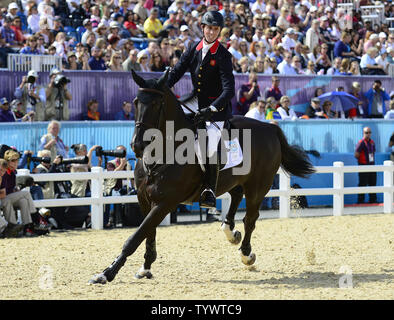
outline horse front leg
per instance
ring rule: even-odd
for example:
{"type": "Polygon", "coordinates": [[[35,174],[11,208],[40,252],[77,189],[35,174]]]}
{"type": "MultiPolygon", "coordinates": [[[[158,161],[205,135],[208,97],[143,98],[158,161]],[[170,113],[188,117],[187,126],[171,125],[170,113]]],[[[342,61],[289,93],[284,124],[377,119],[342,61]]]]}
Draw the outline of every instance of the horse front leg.
{"type": "Polygon", "coordinates": [[[151,272],[151,266],[156,259],[157,258],[156,243],[156,229],[154,229],[148,236],[146,239],[146,251],[144,255],[145,262],[144,263],[135,275],[135,278],[140,279],[144,278],[145,277],[149,279],[151,279],[153,276],[151,272]]]}
{"type": "Polygon", "coordinates": [[[229,191],[229,193],[231,196],[231,202],[229,210],[224,221],[221,226],[222,231],[224,232],[228,241],[233,244],[239,244],[242,238],[241,232],[234,230],[235,226],[235,220],[234,222],[235,215],[239,205],[242,200],[243,196],[243,190],[241,186],[238,186],[229,191]]]}
{"type": "Polygon", "coordinates": [[[94,276],[88,283],[94,284],[99,283],[104,284],[107,282],[111,282],[115,277],[126,261],[129,256],[133,254],[142,242],[145,239],[152,233],[161,222],[168,213],[168,209],[163,206],[156,205],[151,209],[149,213],[133,235],[128,238],[123,246],[121,254],[114,260],[112,264],[101,273],[94,276]]]}

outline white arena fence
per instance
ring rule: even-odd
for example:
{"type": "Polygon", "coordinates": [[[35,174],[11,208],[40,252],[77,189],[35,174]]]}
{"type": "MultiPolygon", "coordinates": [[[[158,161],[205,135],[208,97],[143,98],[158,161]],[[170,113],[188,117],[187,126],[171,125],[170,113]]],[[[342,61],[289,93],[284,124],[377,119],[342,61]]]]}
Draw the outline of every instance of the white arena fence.
{"type": "MultiPolygon", "coordinates": [[[[334,162],[333,166],[315,166],[316,173],[333,173],[333,188],[312,188],[292,189],[290,186],[290,177],[281,169],[278,170],[279,178],[279,189],[269,191],[266,197],[279,197],[279,218],[290,218],[290,197],[304,195],[333,195],[333,216],[340,216],[344,214],[344,194],[372,193],[384,193],[384,198],[383,213],[393,213],[393,203],[394,183],[393,185],[394,163],[391,161],[385,161],[383,165],[357,166],[344,166],[344,162],[334,162]],[[344,187],[344,173],[357,173],[359,172],[383,172],[383,186],[365,187],[344,187]]],[[[103,196],[103,181],[108,178],[125,179],[134,177],[134,171],[105,171],[100,167],[92,167],[91,172],[83,173],[63,173],[31,174],[35,182],[80,180],[91,180],[91,197],[74,198],[64,199],[55,199],[35,200],[34,202],[37,207],[57,207],[70,206],[91,205],[91,220],[93,229],[103,229],[103,204],[138,203],[137,195],[125,196],[103,196]]],[[[227,193],[219,197],[222,201],[222,217],[224,217],[230,206],[231,196],[227,193]]],[[[30,175],[29,170],[25,169],[18,169],[18,175],[30,175]]],[[[160,225],[170,225],[170,215],[169,213],[160,225]]]]}
{"type": "Polygon", "coordinates": [[[55,67],[62,71],[62,58],[58,56],[46,55],[19,54],[8,54],[8,69],[11,71],[18,71],[27,72],[31,70],[34,70],[38,72],[49,72],[55,67]]]}

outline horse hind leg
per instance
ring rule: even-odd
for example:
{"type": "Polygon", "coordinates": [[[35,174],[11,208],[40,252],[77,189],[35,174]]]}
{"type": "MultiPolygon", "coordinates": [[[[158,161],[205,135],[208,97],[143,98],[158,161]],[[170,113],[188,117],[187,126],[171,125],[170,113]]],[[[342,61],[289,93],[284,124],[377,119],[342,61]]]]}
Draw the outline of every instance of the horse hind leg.
{"type": "Polygon", "coordinates": [[[153,276],[151,270],[151,266],[156,259],[157,258],[156,243],[156,229],[147,237],[146,242],[146,251],[144,255],[145,262],[144,263],[135,275],[136,280],[137,279],[141,279],[146,277],[147,279],[151,279],[153,276]]]}
{"type": "Polygon", "coordinates": [[[231,198],[231,202],[229,210],[224,221],[221,226],[222,231],[225,233],[226,237],[230,243],[235,244],[239,244],[242,238],[241,232],[234,230],[235,224],[234,217],[240,203],[243,197],[243,190],[241,186],[238,186],[229,191],[231,198]]]}
{"type": "Polygon", "coordinates": [[[254,199],[247,196],[246,199],[247,211],[245,216],[243,220],[244,224],[245,233],[240,249],[239,249],[241,257],[242,262],[246,265],[253,265],[256,260],[256,255],[252,251],[251,245],[250,240],[251,242],[251,236],[255,228],[255,223],[259,216],[259,212],[258,208],[262,198],[258,196],[258,201],[254,199]]]}

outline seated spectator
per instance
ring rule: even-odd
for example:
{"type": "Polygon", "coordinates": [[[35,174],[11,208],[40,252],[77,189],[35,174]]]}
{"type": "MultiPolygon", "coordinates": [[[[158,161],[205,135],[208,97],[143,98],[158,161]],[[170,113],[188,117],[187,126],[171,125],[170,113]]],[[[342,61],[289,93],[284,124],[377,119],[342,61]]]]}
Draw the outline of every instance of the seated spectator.
{"type": "Polygon", "coordinates": [[[282,54],[283,46],[280,46],[278,45],[273,48],[273,51],[270,55],[269,54],[270,58],[275,58],[277,65],[281,63],[283,60],[282,54]]]}
{"type": "Polygon", "coordinates": [[[20,54],[41,54],[39,50],[37,48],[37,37],[36,37],[33,35],[32,35],[27,38],[26,45],[20,50],[20,54]]]}
{"type": "MultiPolygon", "coordinates": [[[[378,34],[374,33],[370,35],[368,40],[364,42],[364,54],[368,52],[368,49],[374,47],[378,47],[379,43],[378,45],[379,39],[378,34]]],[[[367,40],[367,37],[366,38],[367,40]]]]}
{"type": "Polygon", "coordinates": [[[47,133],[41,137],[40,142],[39,150],[43,150],[45,149],[51,151],[51,160],[53,161],[58,154],[64,158],[68,158],[68,153],[69,147],[64,144],[62,140],[59,136],[61,125],[60,121],[52,120],[47,127],[47,133]]]}
{"type": "Polygon", "coordinates": [[[120,37],[116,35],[112,34],[111,33],[108,37],[108,42],[107,51],[111,51],[111,54],[114,54],[117,50],[118,52],[118,46],[120,39],[120,37]]]}
{"type": "Polygon", "coordinates": [[[314,75],[316,74],[315,69],[315,65],[312,61],[308,61],[307,66],[305,73],[307,75],[314,75]]]}
{"type": "MultiPolygon", "coordinates": [[[[20,209],[22,224],[24,227],[24,234],[28,236],[34,236],[37,228],[33,224],[33,217],[37,225],[41,223],[40,215],[35,211],[37,211],[32,198],[30,192],[25,190],[19,191],[16,185],[16,171],[19,157],[19,153],[12,149],[6,151],[4,155],[4,160],[6,160],[8,164],[7,170],[2,179],[0,190],[1,205],[3,209],[4,216],[8,223],[13,225],[17,225],[17,215],[15,209],[20,209]]],[[[48,230],[48,225],[42,229],[48,230]]]]}
{"type": "Polygon", "coordinates": [[[137,62],[139,63],[142,72],[149,72],[151,71],[149,65],[148,55],[143,51],[140,51],[137,56],[137,62]]]}
{"type": "Polygon", "coordinates": [[[128,58],[122,63],[123,70],[125,71],[129,71],[129,73],[132,69],[135,71],[141,71],[141,69],[140,65],[137,61],[138,50],[134,49],[132,50],[130,50],[128,58]]]}
{"type": "Polygon", "coordinates": [[[245,114],[245,117],[252,118],[261,121],[265,120],[265,116],[266,110],[265,111],[266,101],[261,97],[259,97],[257,101],[253,102],[250,106],[250,107],[249,111],[245,114]]]}
{"type": "Polygon", "coordinates": [[[7,98],[4,97],[0,99],[0,122],[13,122],[17,121],[15,119],[14,113],[10,110],[9,103],[7,99],[7,98]]]}
{"type": "Polygon", "coordinates": [[[324,75],[327,71],[332,65],[331,61],[328,54],[329,47],[327,43],[326,45],[325,43],[321,45],[320,52],[317,59],[316,60],[315,64],[317,67],[317,71],[323,70],[324,75]]]}
{"type": "Polygon", "coordinates": [[[327,119],[331,119],[339,117],[331,110],[333,103],[330,101],[327,100],[323,102],[323,107],[322,105],[323,111],[323,116],[327,119]]]}
{"type": "Polygon", "coordinates": [[[277,108],[277,112],[280,114],[281,120],[296,120],[297,118],[297,116],[294,110],[289,108],[290,104],[290,98],[287,96],[282,96],[279,102],[280,104],[281,105],[277,108]]]}
{"type": "Polygon", "coordinates": [[[346,32],[342,32],[340,40],[336,41],[334,47],[334,58],[338,57],[343,58],[357,57],[356,56],[356,54],[352,51],[351,50],[350,44],[351,36],[350,34],[346,32]]]}
{"type": "Polygon", "coordinates": [[[15,35],[15,39],[19,46],[22,46],[24,42],[26,39],[23,33],[22,29],[21,18],[18,16],[17,16],[13,18],[10,28],[14,31],[15,35]]]}
{"type": "Polygon", "coordinates": [[[94,33],[92,23],[88,18],[84,20],[82,25],[85,29],[85,30],[82,35],[81,39],[81,43],[84,45],[86,45],[88,36],[93,33],[94,33]]]}
{"type": "Polygon", "coordinates": [[[81,121],[82,120],[96,121],[100,120],[100,114],[98,111],[98,101],[95,99],[90,99],[87,105],[87,113],[82,115],[81,121]]]}
{"type": "Polygon", "coordinates": [[[18,49],[22,46],[17,42],[15,33],[13,29],[11,27],[12,19],[6,16],[3,20],[3,24],[0,28],[0,35],[3,40],[4,38],[4,43],[6,47],[11,48],[18,49]]]}
{"type": "Polygon", "coordinates": [[[249,71],[249,66],[250,68],[249,62],[249,58],[247,56],[243,56],[238,62],[239,68],[237,71],[239,73],[248,73],[249,71]]]}
{"type": "Polygon", "coordinates": [[[385,75],[385,73],[382,66],[378,64],[377,63],[375,59],[377,57],[379,50],[375,47],[370,47],[364,55],[362,56],[360,64],[361,72],[364,75],[385,75]]]}
{"type": "Polygon", "coordinates": [[[297,74],[303,74],[305,73],[302,67],[301,62],[301,58],[298,56],[293,56],[291,66],[293,67],[297,74]]]}
{"type": "Polygon", "coordinates": [[[61,18],[59,16],[55,16],[52,21],[53,21],[53,25],[50,31],[53,35],[54,38],[56,39],[57,34],[60,32],[64,32],[64,29],[61,22],[61,18]]]}
{"type": "Polygon", "coordinates": [[[258,57],[257,57],[250,69],[251,71],[252,72],[260,74],[263,74],[264,72],[264,58],[260,56],[258,57]]]}
{"type": "Polygon", "coordinates": [[[306,110],[305,115],[310,119],[321,118],[325,118],[323,110],[320,107],[320,99],[318,98],[312,98],[311,103],[306,110]]]}
{"type": "Polygon", "coordinates": [[[42,44],[46,47],[48,47],[53,43],[54,39],[53,35],[50,31],[50,29],[48,23],[46,19],[40,19],[39,26],[40,24],[40,31],[38,32],[44,39],[44,44],[42,44]]]}
{"type": "Polygon", "coordinates": [[[282,7],[280,11],[280,15],[277,20],[276,25],[276,27],[278,27],[282,29],[282,30],[286,30],[290,27],[290,23],[287,21],[287,17],[289,13],[289,11],[287,7],[282,7]]]}
{"type": "Polygon", "coordinates": [[[266,120],[270,120],[274,119],[274,113],[278,113],[276,111],[277,102],[274,97],[271,96],[266,99],[266,109],[265,107],[266,112],[265,116],[266,120]]]}
{"type": "Polygon", "coordinates": [[[386,73],[384,74],[388,74],[389,62],[387,61],[388,53],[384,48],[383,48],[380,53],[381,54],[377,56],[375,60],[378,65],[382,66],[383,70],[386,73]]]}
{"type": "Polygon", "coordinates": [[[349,73],[353,74],[351,75],[360,76],[361,74],[360,69],[358,61],[352,61],[350,65],[349,73]]]}
{"type": "Polygon", "coordinates": [[[352,53],[353,52],[354,53],[354,57],[357,57],[358,61],[360,56],[361,57],[363,53],[364,39],[360,37],[360,33],[355,30],[352,30],[351,33],[350,37],[350,41],[349,45],[352,53]]]}
{"type": "MultiPolygon", "coordinates": [[[[134,21],[134,14],[132,11],[128,11],[125,15],[125,17],[123,25],[126,30],[130,33],[132,37],[136,37],[141,34],[141,32],[137,27],[137,26],[134,21]]],[[[138,5],[137,3],[136,7],[138,5]]],[[[147,10],[144,8],[143,8],[143,9],[147,10]]]]}
{"type": "Polygon", "coordinates": [[[67,41],[66,40],[66,35],[64,32],[60,32],[56,34],[55,40],[52,45],[53,46],[56,48],[56,55],[61,57],[65,60],[67,56],[67,52],[69,51],[69,46],[67,41]]]}
{"type": "Polygon", "coordinates": [[[295,47],[297,43],[297,40],[298,36],[296,32],[293,28],[288,28],[286,31],[285,35],[282,40],[282,44],[284,49],[289,52],[294,52],[295,47]]]}
{"type": "Polygon", "coordinates": [[[122,56],[121,51],[115,51],[112,55],[109,63],[107,71],[124,71],[122,65],[122,56]]]}
{"type": "Polygon", "coordinates": [[[166,70],[166,66],[159,52],[157,51],[152,54],[151,63],[151,64],[150,68],[152,72],[163,72],[166,70]]]}
{"type": "Polygon", "coordinates": [[[350,73],[350,62],[351,60],[347,58],[344,58],[341,63],[340,69],[339,70],[339,74],[342,75],[352,75],[352,73],[350,73]]]}
{"type": "Polygon", "coordinates": [[[105,64],[105,62],[101,57],[101,51],[99,48],[95,47],[93,47],[91,51],[91,57],[88,61],[89,66],[91,70],[106,70],[107,68],[105,64]]]}
{"type": "Polygon", "coordinates": [[[388,55],[387,56],[386,61],[391,64],[394,64],[394,46],[392,47],[388,47],[387,50],[388,55]]]}
{"type": "Polygon", "coordinates": [[[233,115],[245,115],[249,110],[250,104],[256,101],[260,95],[260,89],[257,82],[257,75],[254,71],[249,74],[249,79],[248,83],[242,85],[239,90],[238,99],[237,103],[233,111],[233,115]]]}
{"type": "Polygon", "coordinates": [[[163,28],[162,24],[158,18],[159,14],[159,12],[158,8],[153,8],[150,13],[150,16],[145,20],[144,25],[144,31],[147,35],[149,39],[150,38],[153,39],[158,37],[160,32],[163,28]]]}
{"type": "Polygon", "coordinates": [[[295,70],[291,64],[291,62],[292,56],[290,52],[286,52],[284,55],[284,60],[279,64],[277,68],[280,74],[287,75],[297,75],[297,71],[295,70]]]}
{"type": "Polygon", "coordinates": [[[107,27],[103,22],[99,23],[95,31],[97,34],[97,40],[102,39],[106,40],[108,37],[107,33],[108,33],[107,27]]]}
{"type": "Polygon", "coordinates": [[[115,116],[114,120],[134,120],[134,112],[132,111],[133,107],[132,108],[132,103],[127,101],[124,101],[122,105],[122,110],[116,113],[115,116]]]}
{"type": "Polygon", "coordinates": [[[371,89],[370,89],[365,93],[365,97],[366,97],[368,102],[367,117],[370,118],[383,118],[386,112],[385,102],[391,99],[383,87],[382,86],[382,82],[379,80],[375,80],[371,89]]]}
{"type": "Polygon", "coordinates": [[[389,110],[386,113],[384,117],[385,120],[394,120],[394,100],[390,100],[389,106],[389,110]]]}
{"type": "Polygon", "coordinates": [[[81,56],[81,60],[77,59],[76,53],[73,51],[69,51],[67,54],[67,61],[64,65],[64,69],[69,70],[90,70],[90,68],[88,62],[89,57],[85,54],[81,56]]]}

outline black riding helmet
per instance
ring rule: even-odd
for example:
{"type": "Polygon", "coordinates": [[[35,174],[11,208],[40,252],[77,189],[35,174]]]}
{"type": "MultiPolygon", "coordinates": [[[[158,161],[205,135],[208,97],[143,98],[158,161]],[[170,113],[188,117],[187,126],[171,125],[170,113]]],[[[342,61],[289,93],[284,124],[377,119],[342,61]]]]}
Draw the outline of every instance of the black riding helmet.
{"type": "Polygon", "coordinates": [[[223,28],[224,24],[224,19],[221,13],[217,11],[207,11],[203,16],[201,22],[201,24],[205,25],[214,26],[218,26],[221,28],[223,28]]]}

